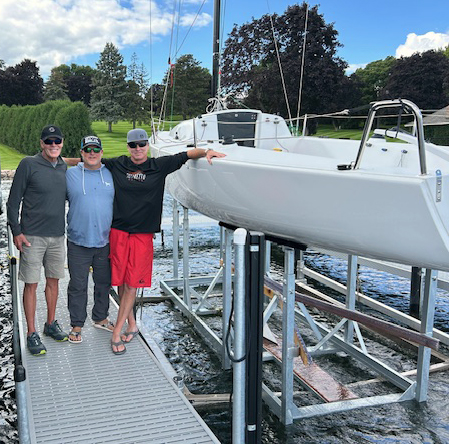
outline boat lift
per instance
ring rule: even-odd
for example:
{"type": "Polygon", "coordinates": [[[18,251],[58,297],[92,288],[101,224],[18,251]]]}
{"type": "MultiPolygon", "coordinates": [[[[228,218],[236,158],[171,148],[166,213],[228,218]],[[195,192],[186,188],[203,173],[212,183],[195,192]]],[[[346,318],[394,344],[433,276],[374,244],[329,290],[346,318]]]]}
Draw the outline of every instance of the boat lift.
{"type": "MultiPolygon", "coordinates": [[[[265,277],[263,272],[256,277],[261,284],[267,298],[259,319],[251,319],[251,323],[261,321],[256,337],[262,339],[262,328],[270,335],[268,321],[278,306],[282,311],[282,338],[263,339],[264,350],[259,360],[279,362],[282,374],[282,393],[276,393],[260,381],[262,399],[286,426],[303,418],[410,400],[421,402],[427,399],[431,353],[438,348],[438,339],[433,337],[433,326],[438,271],[426,269],[422,296],[421,321],[414,319],[410,324],[420,332],[412,331],[361,313],[354,309],[359,296],[356,286],[358,256],[348,255],[348,274],[345,303],[340,304],[304,284],[301,278],[297,283],[294,270],[296,252],[300,251],[299,268],[300,277],[307,273],[302,260],[302,250],[306,247],[277,239],[271,239],[284,249],[284,269],[282,285],[269,278],[271,242],[265,239],[261,233],[249,233],[264,238],[266,252],[263,257],[265,277]],[[324,354],[343,353],[365,366],[379,376],[380,380],[389,382],[395,386],[395,392],[374,396],[359,396],[316,365],[313,359],[324,354]],[[371,355],[363,338],[359,324],[364,325],[375,331],[402,338],[418,346],[416,381],[390,367],[385,363],[371,355]],[[323,402],[299,407],[294,402],[294,381],[298,382],[317,396],[323,402]],[[309,310],[310,306],[341,316],[341,320],[332,328],[322,322],[316,321],[309,310]],[[312,331],[315,336],[315,344],[306,346],[295,323],[300,323],[312,331]],[[328,299],[327,303],[320,300],[316,296],[328,299]]],[[[189,226],[188,209],[184,208],[183,225],[182,279],[178,273],[178,246],[180,237],[178,204],[174,200],[173,215],[173,279],[161,281],[160,285],[163,292],[168,295],[178,309],[187,316],[204,339],[221,358],[223,370],[237,365],[231,360],[246,354],[241,350],[242,340],[238,334],[244,328],[236,323],[243,316],[235,314],[233,327],[230,322],[233,300],[236,307],[242,304],[238,297],[248,300],[248,293],[241,290],[243,284],[238,282],[238,276],[254,279],[254,267],[241,269],[243,260],[236,258],[233,265],[233,237],[238,238],[237,244],[241,244],[241,235],[234,235],[234,228],[221,224],[220,241],[220,268],[215,276],[190,277],[189,268],[189,226]],[[222,316],[222,332],[221,337],[209,328],[203,317],[219,311],[222,316]],[[217,284],[222,284],[222,307],[215,307],[207,301],[217,284]],[[234,351],[228,354],[225,339],[229,336],[234,340],[234,351]],[[199,286],[208,288],[200,295],[199,286]]],[[[237,400],[235,395],[244,396],[247,388],[234,388],[234,415],[241,415],[241,399],[237,400]]],[[[239,419],[241,429],[256,431],[260,424],[248,423],[244,417],[239,419]]],[[[377,309],[382,305],[382,311],[393,317],[395,310],[376,302],[377,309]]],[[[251,245],[247,247],[247,255],[259,248],[251,245]]],[[[445,333],[439,332],[441,340],[447,341],[445,333]]],[[[251,436],[245,442],[256,442],[251,436]]],[[[251,299],[251,304],[258,304],[257,300],[251,299]]],[[[447,368],[447,362],[438,368],[447,368]]],[[[353,383],[350,387],[357,387],[358,383],[353,383]]],[[[236,438],[233,442],[244,442],[236,438]]]]}

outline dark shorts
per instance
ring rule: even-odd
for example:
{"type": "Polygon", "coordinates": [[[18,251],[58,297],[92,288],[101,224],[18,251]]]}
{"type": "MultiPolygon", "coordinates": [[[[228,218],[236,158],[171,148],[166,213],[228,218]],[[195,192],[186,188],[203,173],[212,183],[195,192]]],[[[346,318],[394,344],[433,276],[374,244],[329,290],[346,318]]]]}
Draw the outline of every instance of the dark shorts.
{"type": "Polygon", "coordinates": [[[150,287],[151,283],[153,256],[153,233],[130,233],[112,228],[110,234],[111,286],[119,286],[126,284],[133,288],[150,287]]]}

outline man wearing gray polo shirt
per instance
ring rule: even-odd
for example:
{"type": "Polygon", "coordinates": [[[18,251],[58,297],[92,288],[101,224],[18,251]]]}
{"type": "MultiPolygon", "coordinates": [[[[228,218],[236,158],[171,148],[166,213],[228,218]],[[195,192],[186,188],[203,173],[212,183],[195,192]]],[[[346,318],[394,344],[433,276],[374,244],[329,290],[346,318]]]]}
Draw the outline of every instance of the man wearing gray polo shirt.
{"type": "Polygon", "coordinates": [[[68,168],[60,156],[63,145],[63,136],[60,128],[54,125],[47,125],[42,130],[40,142],[41,151],[34,156],[29,156],[22,159],[16,171],[7,203],[7,219],[12,231],[14,243],[20,252],[19,277],[24,283],[23,302],[27,326],[27,347],[32,355],[43,355],[47,351],[35,329],[36,301],[36,293],[42,266],[44,266],[46,279],[45,294],[47,305],[47,321],[44,326],[43,333],[59,342],[67,341],[68,335],[64,333],[55,318],[59,286],[59,279],[64,278],[65,249],[64,245],[66,184],[65,173],[68,168]],[[22,206],[19,221],[19,209],[21,204],[22,206]]]}

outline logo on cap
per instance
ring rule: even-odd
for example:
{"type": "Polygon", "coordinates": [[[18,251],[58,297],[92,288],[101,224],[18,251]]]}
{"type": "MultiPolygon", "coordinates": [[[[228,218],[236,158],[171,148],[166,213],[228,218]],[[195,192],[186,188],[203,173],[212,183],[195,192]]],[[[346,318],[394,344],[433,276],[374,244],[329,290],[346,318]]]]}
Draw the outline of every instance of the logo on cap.
{"type": "Polygon", "coordinates": [[[54,127],[50,127],[48,128],[49,132],[55,132],[55,128],[54,127]]]}
{"type": "Polygon", "coordinates": [[[85,145],[89,143],[92,143],[99,144],[99,139],[97,137],[93,136],[87,136],[86,138],[85,136],[84,143],[85,145]]]}

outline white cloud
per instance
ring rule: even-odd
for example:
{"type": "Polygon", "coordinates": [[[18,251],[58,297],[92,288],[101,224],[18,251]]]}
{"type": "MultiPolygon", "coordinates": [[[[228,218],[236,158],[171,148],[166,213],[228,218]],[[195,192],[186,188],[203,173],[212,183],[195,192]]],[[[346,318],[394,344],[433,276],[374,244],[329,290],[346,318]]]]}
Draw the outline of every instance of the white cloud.
{"type": "MultiPolygon", "coordinates": [[[[0,59],[4,60],[7,66],[14,65],[27,58],[37,62],[42,76],[46,77],[52,68],[79,56],[100,53],[107,42],[112,42],[120,49],[128,46],[150,41],[150,16],[152,36],[168,35],[171,31],[172,23],[172,8],[166,9],[162,3],[158,4],[154,1],[141,0],[0,0],[0,59]]],[[[195,27],[205,26],[210,23],[212,17],[202,12],[195,23],[195,27]]],[[[192,14],[188,13],[180,19],[181,26],[190,26],[192,22],[192,14]]]]}
{"type": "Polygon", "coordinates": [[[208,25],[211,21],[211,17],[210,15],[206,13],[196,14],[189,13],[184,15],[183,15],[180,20],[181,25],[186,26],[190,26],[194,23],[194,27],[202,27],[208,25]]]}
{"type": "Polygon", "coordinates": [[[364,64],[348,64],[350,65],[346,68],[345,73],[347,75],[349,75],[353,73],[358,69],[361,68],[365,68],[367,65],[367,63],[362,63],[364,64]]]}
{"type": "Polygon", "coordinates": [[[399,46],[396,50],[396,58],[405,57],[409,57],[415,53],[420,52],[419,53],[434,49],[439,49],[444,48],[449,45],[449,33],[436,33],[432,31],[422,35],[418,35],[414,33],[408,34],[405,44],[399,46]]]}

